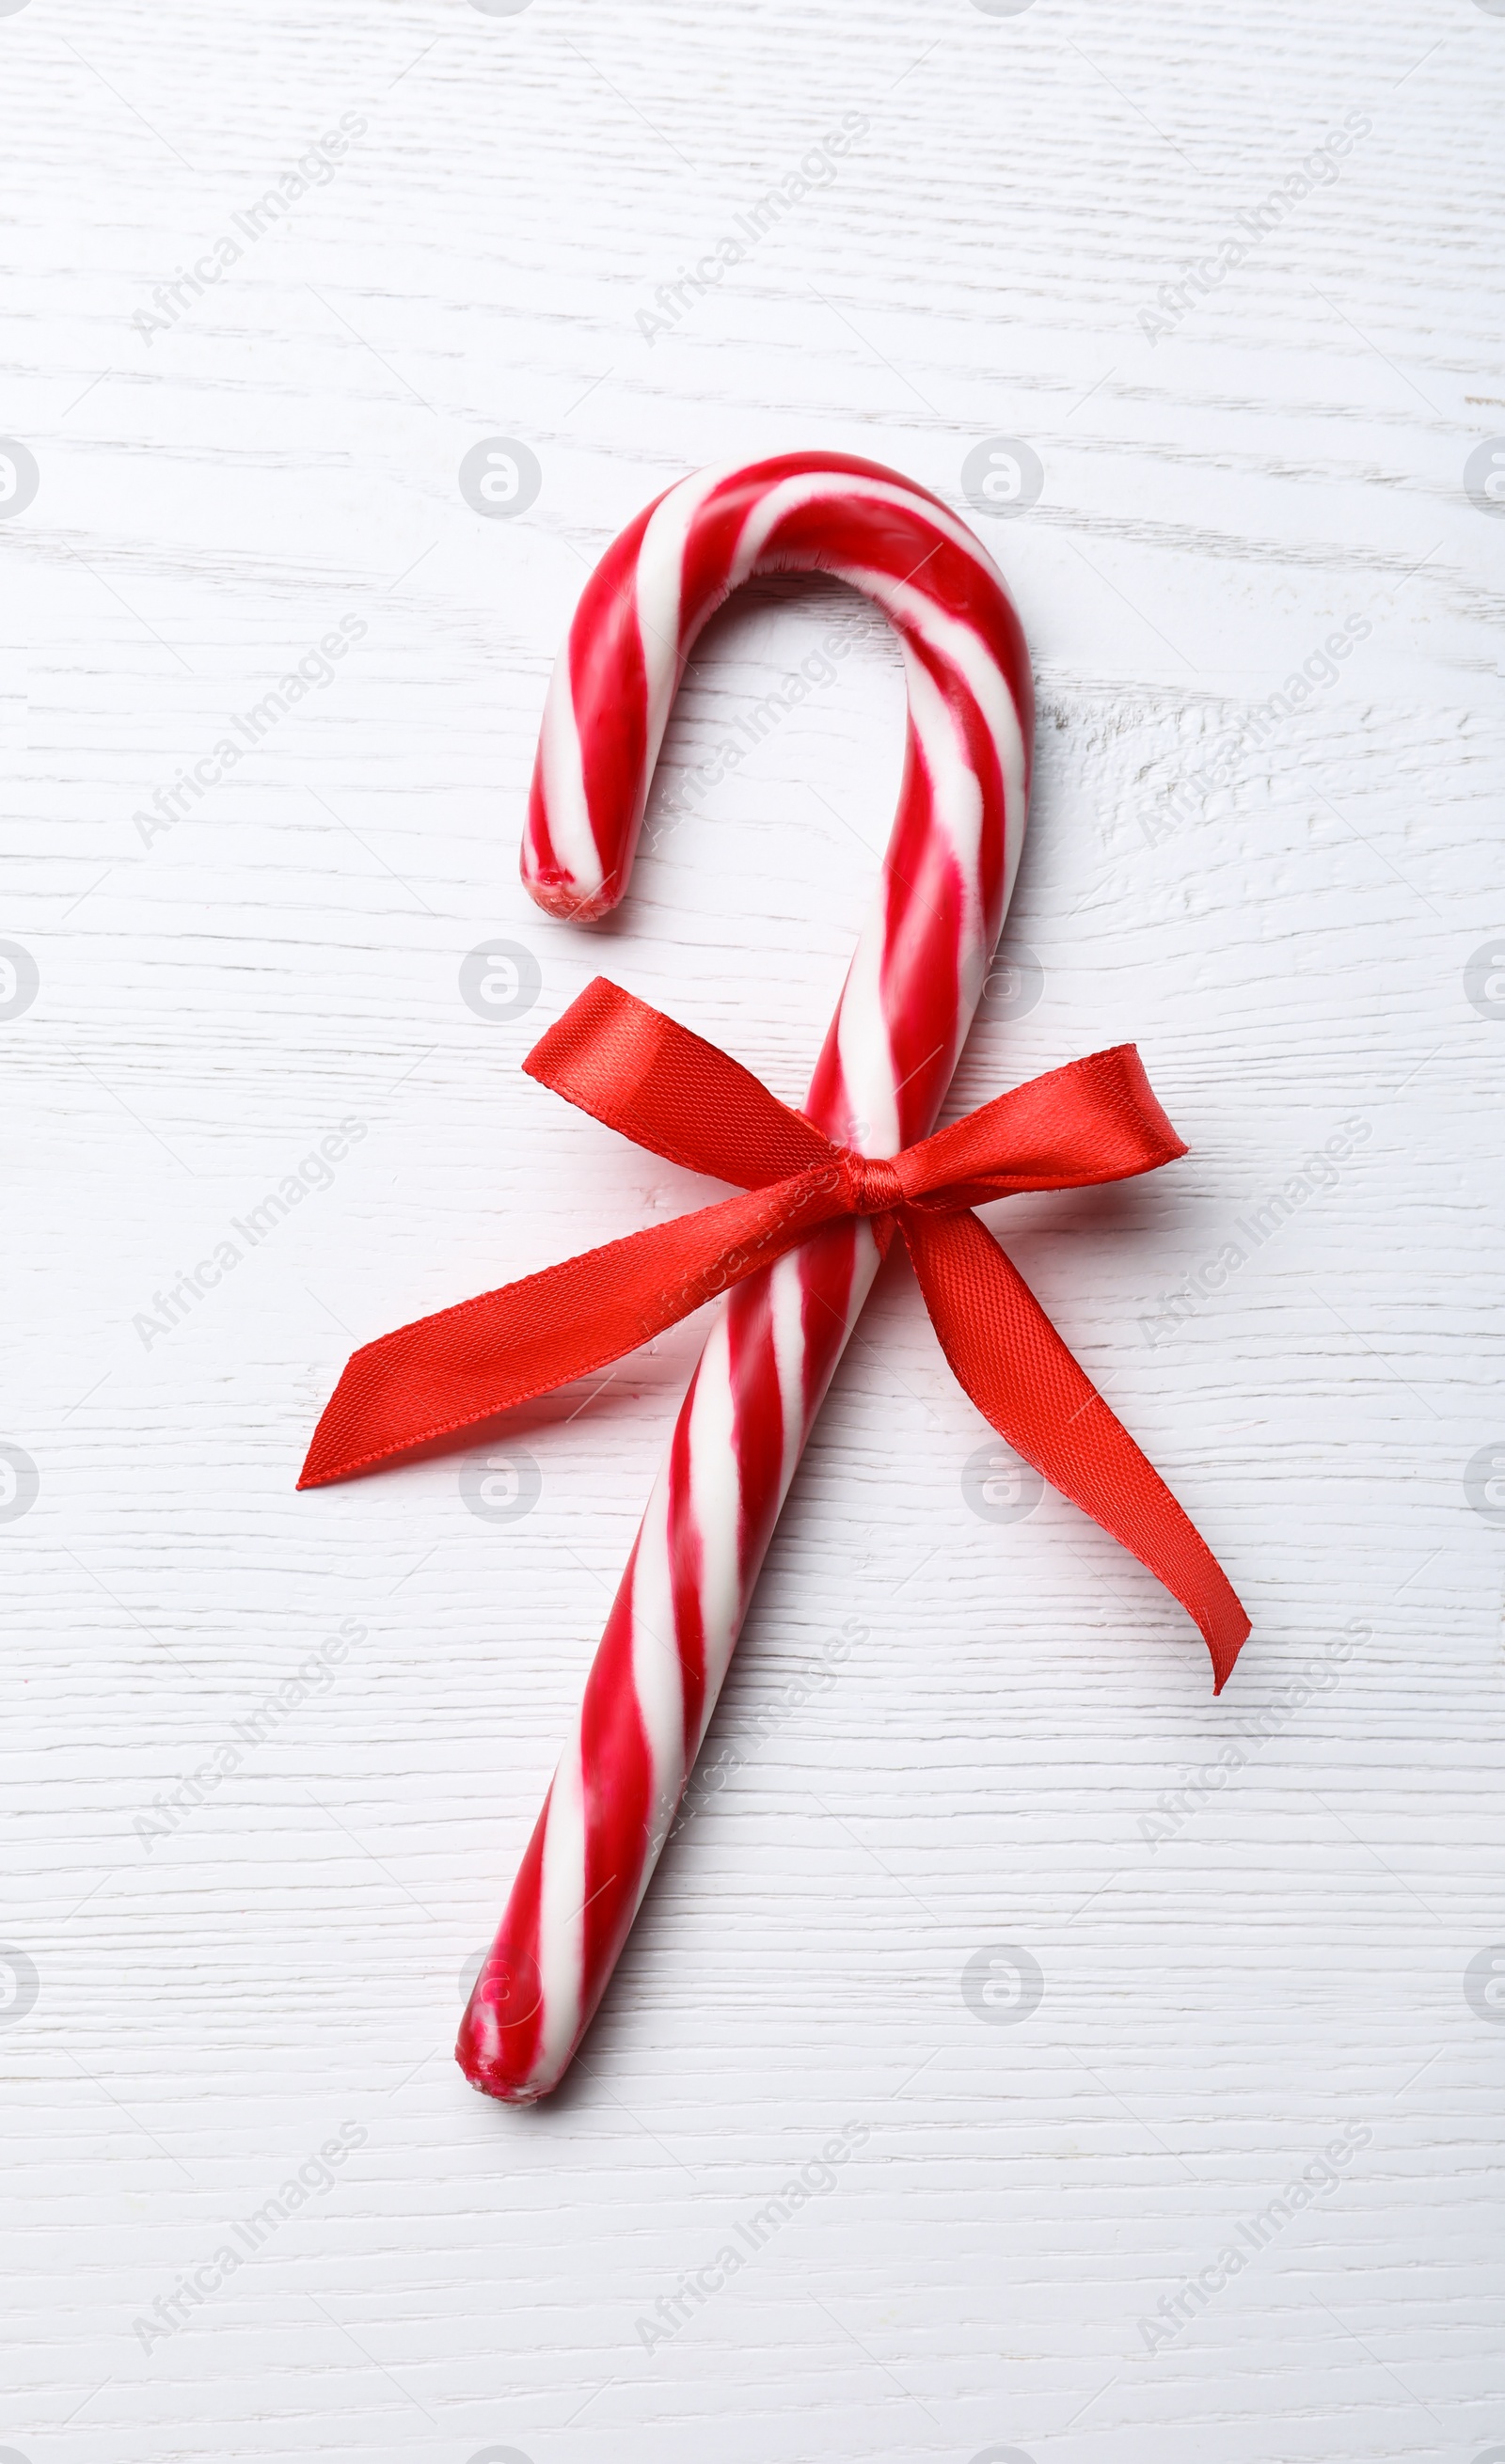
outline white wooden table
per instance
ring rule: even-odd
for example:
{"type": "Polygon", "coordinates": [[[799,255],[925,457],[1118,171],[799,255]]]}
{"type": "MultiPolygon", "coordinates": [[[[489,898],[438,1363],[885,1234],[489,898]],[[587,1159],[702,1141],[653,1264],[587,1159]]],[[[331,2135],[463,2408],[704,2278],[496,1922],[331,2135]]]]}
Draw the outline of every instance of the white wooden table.
{"type": "Polygon", "coordinates": [[[1498,2162],[1505,2080],[1499,1775],[1505,1474],[1499,1087],[1505,1034],[1497,519],[1484,446],[1505,435],[1494,233],[1505,11],[1468,0],[1115,9],[1102,0],[752,11],[423,0],[228,10],[5,0],[6,229],[0,695],[11,853],[0,922],[6,1130],[4,2121],[11,2137],[0,2454],[36,2464],[262,2459],[777,2464],[1379,2464],[1505,2453],[1498,2162]],[[1192,1629],[1136,1565],[1053,1495],[1011,1521],[972,1510],[983,1426],[947,1375],[911,1281],[887,1271],[799,1475],[709,1747],[721,1775],[671,1849],[578,2072],[551,2103],[518,2114],[473,2096],[449,2058],[466,1967],[489,1936],[563,1736],[700,1331],[518,1418],[538,1503],[503,1524],[469,1510],[460,1454],[303,1497],[292,1487],[313,1420],[353,1342],[714,1193],[580,1119],[519,1074],[536,1033],[605,970],[800,1094],[839,983],[896,791],[903,685],[877,620],[835,588],[762,590],[719,622],[677,709],[631,896],[595,934],[544,920],[517,883],[518,837],[546,673],[589,564],[649,495],[699,463],[812,445],[891,461],[976,519],[1017,592],[1041,689],[1039,792],[1007,937],[1021,992],[975,1031],[956,1107],[1108,1042],[1135,1038],[1192,1156],[1143,1185],[1013,1209],[1011,1253],[1231,1571],[1256,1632],[1221,1703],[1192,1629]],[[492,519],[461,493],[462,457],[498,436],[537,457],[537,499],[492,519]],[[537,965],[532,1007],[480,1017],[460,997],[466,954],[499,938],[537,965]],[[1039,458],[1037,502],[971,513],[966,456],[1003,437],[1039,458]]]}

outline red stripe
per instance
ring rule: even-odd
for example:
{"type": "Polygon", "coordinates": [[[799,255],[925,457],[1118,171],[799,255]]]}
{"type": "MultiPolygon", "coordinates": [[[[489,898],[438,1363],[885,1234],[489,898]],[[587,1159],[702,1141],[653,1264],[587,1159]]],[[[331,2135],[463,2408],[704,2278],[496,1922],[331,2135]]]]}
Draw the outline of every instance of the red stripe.
{"type": "MultiPolygon", "coordinates": [[[[668,1513],[666,1530],[674,1620],[674,1643],[678,1655],[683,1691],[682,1753],[681,1782],[687,1776],[697,1751],[706,1713],[706,1644],[702,1605],[703,1544],[695,1512],[691,1475],[691,1417],[687,1401],[678,1416],[672,1440],[668,1470],[668,1513]]],[[[692,1396],[698,1382],[698,1369],[690,1391],[692,1396]]]]}
{"type": "Polygon", "coordinates": [[[584,1977],[580,2017],[580,2032],[589,2023],[635,1913],[648,1843],[653,1792],[652,1757],[632,1674],[632,1601],[639,1540],[618,1592],[587,1683],[581,1717],[581,1750],[585,1825],[584,1977]]]}

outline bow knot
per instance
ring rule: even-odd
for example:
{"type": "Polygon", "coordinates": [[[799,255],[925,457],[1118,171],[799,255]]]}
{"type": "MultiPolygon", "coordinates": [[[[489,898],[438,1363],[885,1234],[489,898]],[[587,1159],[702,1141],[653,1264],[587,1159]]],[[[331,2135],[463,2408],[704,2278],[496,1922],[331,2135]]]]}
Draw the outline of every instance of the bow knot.
{"type": "Polygon", "coordinates": [[[906,1192],[898,1168],[891,1157],[868,1157],[852,1149],[841,1150],[843,1167],[847,1173],[851,1213],[866,1219],[894,1213],[906,1203],[906,1192]]]}
{"type": "Polygon", "coordinates": [[[1220,1691],[1250,1625],[1227,1577],[1176,1500],[1088,1379],[991,1234],[970,1209],[1014,1194],[1102,1184],[1153,1170],[1186,1153],[1153,1094],[1132,1045],[1099,1053],[1015,1089],[894,1157],[869,1157],[833,1142],[728,1056],[603,979],[594,979],[523,1063],[528,1074],[654,1154],[738,1186],[741,1195],[607,1245],[401,1329],[353,1354],[317,1428],[299,1485],[336,1481],[484,1420],[615,1360],[834,1222],[874,1218],[880,1243],[901,1235],[948,1364],[980,1411],[1028,1463],[1140,1559],[1186,1608],[1207,1641],[1220,1691]]]}

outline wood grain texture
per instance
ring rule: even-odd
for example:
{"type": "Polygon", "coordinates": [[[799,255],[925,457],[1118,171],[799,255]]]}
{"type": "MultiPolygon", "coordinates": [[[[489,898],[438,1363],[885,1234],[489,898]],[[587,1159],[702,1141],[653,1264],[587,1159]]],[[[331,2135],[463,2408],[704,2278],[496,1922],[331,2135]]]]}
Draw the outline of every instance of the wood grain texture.
{"type": "Polygon", "coordinates": [[[961,2464],[1006,2450],[1045,2464],[1465,2464],[1505,2441],[1498,2187],[1505,2032],[1465,1998],[1468,1964],[1504,1937],[1498,1813],[1503,1531],[1468,1503],[1465,1468],[1504,1433],[1498,1091],[1505,1025],[1468,997],[1469,960],[1505,927],[1499,828],[1499,528],[1464,492],[1467,456],[1505,427],[1494,225],[1505,21],[1467,0],[1113,9],[1104,0],[741,11],[543,0],[504,18],[456,0],[225,12],[35,0],[0,19],[8,302],[0,428],[36,457],[36,499],[0,520],[0,717],[9,852],[0,934],[36,960],[36,999],[0,1027],[8,1105],[5,1439],[38,1466],[36,1503],[1,1526],[10,1851],[1,1933],[38,1990],[0,2013],[12,2192],[0,2446],[36,2464],[524,2456],[534,2464],[961,2464]],[[516,1426],[542,1477],[535,1510],[500,1528],[466,1510],[456,1457],[298,1498],[305,1438],[353,1342],[711,1193],[551,1102],[516,1064],[593,972],[607,971],[798,1095],[834,1001],[896,792],[903,687],[893,644],[854,598],[805,583],[745,595],[704,639],[672,725],[633,892],[608,928],[572,932],[531,909],[515,860],[545,677],[588,565],[646,497],[700,462],[814,445],[890,460],[966,512],[964,456],[998,434],[1030,442],[1046,473],[1038,504],[985,527],[1025,616],[1042,696],[1039,790],[1006,946],[1037,961],[1033,1006],[978,1024],[954,1108],[1102,1044],[1133,1038],[1192,1155],[1150,1183],[997,1211],[1021,1269],[1226,1562],[1256,1622],[1236,1681],[1214,1705],[1201,1643],[1146,1575],[1058,1499],[1004,1527],[968,1509],[962,1472],[986,1434],[948,1376],[903,1272],[886,1270],[798,1477],[707,1750],[725,1781],[692,1800],[577,2075],[546,2107],[516,2115],[471,2096],[448,2057],[462,1991],[531,1825],[697,1344],[694,1326],[516,1426]],[[365,631],[167,830],[136,822],[344,620],[365,631]],[[1369,128],[1224,279],[1163,304],[1353,113],[1369,128]],[[460,456],[493,434],[529,445],[543,486],[516,519],[483,519],[459,493],[460,456]],[[535,955],[543,989],[528,1015],[484,1023],[459,998],[462,957],[498,936],[535,955]],[[966,1962],[1003,1942],[1039,1963],[1045,1998],[1017,2025],[980,2022],[962,1994],[966,1962]],[[1354,1145],[1330,1185],[1209,1285],[1239,1225],[1335,1134],[1354,1145]],[[649,340],[638,319],[780,185],[788,210],[649,340]],[[234,1231],[344,1121],[343,1158],[255,1243],[234,1231]],[[365,127],[280,218],[257,205],[344,113],[365,127]],[[239,1262],[147,1341],[156,1296],[228,1239],[239,1262]],[[171,2321],[171,2297],[227,2245],[244,2261],[171,2321]],[[702,2299],[680,2288],[729,2244],[746,2262],[702,2299]],[[221,242],[224,278],[158,297],[221,242]],[[695,776],[722,742],[746,755],[716,787],[695,776]]]}

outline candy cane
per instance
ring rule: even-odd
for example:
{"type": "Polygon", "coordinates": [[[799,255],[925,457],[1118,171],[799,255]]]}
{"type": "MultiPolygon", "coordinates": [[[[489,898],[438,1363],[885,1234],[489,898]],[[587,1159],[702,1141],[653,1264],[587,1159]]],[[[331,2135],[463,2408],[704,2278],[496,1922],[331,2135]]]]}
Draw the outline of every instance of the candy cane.
{"type": "MultiPolygon", "coordinates": [[[[998,571],[976,539],[940,500],[882,466],[844,455],[797,454],[698,473],[666,492],[620,535],[588,582],[548,691],[522,853],[522,876],[537,903],[562,918],[600,917],[623,896],[671,704],[692,646],[708,618],[743,581],[778,572],[821,570],[855,586],[888,614],[903,644],[909,716],[901,792],[879,887],[813,1078],[805,1111],[829,1136],[874,1156],[892,1155],[931,1130],[980,998],[1023,847],[1031,747],[1032,692],[1024,634],[998,571]]],[[[868,1221],[832,1224],[730,1293],[699,1359],[591,1670],[575,1732],[564,1751],[460,2030],[456,2057],[475,2086],[512,2102],[532,2102],[558,2084],[596,2010],[651,1879],[719,1692],[774,1525],[817,1412],[880,1262],[868,1221]]]]}

